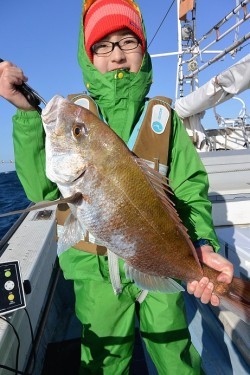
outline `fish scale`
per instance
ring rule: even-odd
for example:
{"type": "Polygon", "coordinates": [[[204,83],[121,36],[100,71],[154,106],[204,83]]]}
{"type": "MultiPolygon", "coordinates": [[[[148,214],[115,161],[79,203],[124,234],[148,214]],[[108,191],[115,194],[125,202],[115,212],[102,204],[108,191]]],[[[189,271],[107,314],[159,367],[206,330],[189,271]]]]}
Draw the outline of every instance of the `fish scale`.
{"type": "MultiPolygon", "coordinates": [[[[84,194],[90,197],[90,205],[87,201],[79,214],[79,220],[86,224],[95,237],[100,238],[108,244],[109,249],[114,251],[119,256],[129,260],[130,264],[134,264],[139,270],[141,261],[139,255],[131,257],[131,248],[136,249],[138,255],[143,253],[145,266],[141,268],[165,277],[167,264],[173,264],[173,259],[164,262],[164,258],[174,257],[178,256],[167,248],[171,246],[171,242],[165,246],[159,249],[157,238],[160,237],[161,242],[167,237],[177,232],[173,223],[169,221],[164,220],[165,212],[157,196],[154,196],[154,204],[148,201],[149,192],[152,194],[152,189],[149,184],[148,189],[142,189],[142,184],[137,185],[137,189],[140,197],[140,202],[136,204],[129,198],[132,193],[137,193],[130,182],[132,192],[128,191],[124,192],[124,186],[128,186],[126,167],[123,174],[120,169],[119,179],[102,176],[95,172],[97,180],[102,180],[102,185],[101,189],[105,194],[101,194],[99,190],[95,188],[95,183],[87,173],[81,182],[84,187],[84,194]],[[152,256],[155,252],[158,257],[157,262],[152,256]],[[161,225],[162,229],[160,231],[159,218],[163,218],[161,225]],[[122,240],[122,249],[118,240],[119,235],[122,240]],[[163,266],[159,267],[159,260],[161,265],[163,266]],[[106,206],[109,201],[109,207],[106,206]],[[113,188],[114,184],[117,189],[113,188]],[[146,254],[150,254],[149,258],[146,254]],[[159,272],[162,267],[161,273],[159,272]]],[[[139,167],[135,164],[135,171],[133,176],[136,180],[136,173],[142,175],[139,167]]],[[[178,277],[184,276],[179,274],[172,275],[178,277]]],[[[183,246],[183,240],[180,236],[181,245],[183,246]]],[[[115,171],[112,171],[111,176],[114,176],[115,171]]]]}

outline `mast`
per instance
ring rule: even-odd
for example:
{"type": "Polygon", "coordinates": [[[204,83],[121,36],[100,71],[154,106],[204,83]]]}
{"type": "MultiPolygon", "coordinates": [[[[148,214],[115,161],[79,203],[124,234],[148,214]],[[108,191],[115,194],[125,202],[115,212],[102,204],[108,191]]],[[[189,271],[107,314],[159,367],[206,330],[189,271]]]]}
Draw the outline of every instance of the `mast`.
{"type": "Polygon", "coordinates": [[[177,5],[178,43],[178,59],[177,68],[176,91],[176,99],[185,96],[191,92],[195,91],[199,87],[198,74],[203,70],[229,53],[234,57],[241,45],[250,38],[250,32],[239,39],[239,26],[250,18],[250,13],[247,12],[247,5],[250,1],[250,0],[245,0],[240,2],[236,0],[236,7],[215,25],[198,40],[196,36],[196,0],[178,0],[177,5]],[[235,29],[235,38],[233,43],[223,50],[209,50],[213,45],[221,40],[235,29]],[[212,54],[216,56],[208,59],[202,66],[198,66],[197,60],[203,54],[212,54]],[[235,24],[222,33],[220,31],[221,27],[227,23],[234,16],[236,20],[235,24]],[[204,47],[202,46],[209,36],[213,36],[213,40],[204,47]]]}
{"type": "Polygon", "coordinates": [[[191,71],[197,68],[197,64],[195,60],[195,55],[196,57],[198,51],[194,48],[195,46],[196,24],[196,0],[187,0],[181,1],[177,1],[177,18],[178,40],[178,59],[177,68],[176,91],[176,99],[184,96],[184,85],[189,82],[191,86],[191,91],[194,91],[198,86],[198,76],[196,75],[192,76],[191,79],[187,80],[184,71],[184,58],[186,54],[192,53],[193,60],[192,61],[188,68],[191,71]],[[191,11],[191,17],[189,21],[187,16],[191,11]]]}
{"type": "Polygon", "coordinates": [[[250,3],[250,0],[242,0],[244,1],[235,0],[236,7],[224,17],[199,39],[197,39],[196,32],[196,5],[203,5],[195,0],[177,0],[177,20],[178,42],[178,51],[156,54],[151,54],[151,58],[160,57],[165,57],[173,55],[177,55],[176,85],[175,94],[175,100],[183,97],[197,89],[199,85],[198,74],[209,66],[222,58],[229,52],[233,58],[239,50],[241,45],[250,38],[250,31],[239,39],[239,26],[250,19],[250,14],[246,6],[250,3]],[[212,46],[235,30],[234,42],[223,50],[210,50],[212,46]],[[235,16],[235,24],[221,33],[221,26],[227,25],[227,22],[235,16]],[[206,54],[212,54],[215,56],[208,58],[205,63],[201,57],[206,54]],[[207,41],[208,37],[213,37],[212,41],[203,47],[203,44],[207,41]],[[198,58],[203,65],[198,66],[198,58]]]}

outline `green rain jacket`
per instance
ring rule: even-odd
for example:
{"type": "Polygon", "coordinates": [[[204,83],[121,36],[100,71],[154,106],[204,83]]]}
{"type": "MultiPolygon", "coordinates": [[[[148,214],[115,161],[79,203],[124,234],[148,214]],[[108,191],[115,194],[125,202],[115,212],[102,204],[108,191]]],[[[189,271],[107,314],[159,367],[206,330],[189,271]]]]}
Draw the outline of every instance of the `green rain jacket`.
{"type": "MultiPolygon", "coordinates": [[[[211,214],[211,204],[207,197],[208,189],[208,178],[203,165],[182,123],[176,113],[172,110],[172,130],[169,148],[168,176],[171,182],[171,186],[175,194],[174,200],[179,214],[192,240],[207,239],[216,251],[219,247],[218,242],[213,226],[211,214]]],[[[118,74],[114,71],[102,74],[94,67],[87,56],[84,46],[82,19],[81,21],[78,51],[78,58],[83,74],[84,83],[90,95],[98,105],[101,115],[109,125],[124,141],[128,143],[129,137],[143,110],[147,94],[152,82],[152,68],[149,53],[145,53],[140,71],[138,73],[124,72],[122,80],[118,78],[118,74]]],[[[47,178],[45,172],[45,136],[40,116],[36,111],[27,112],[18,110],[13,119],[13,137],[15,154],[16,170],[28,198],[32,201],[37,202],[43,200],[53,200],[58,198],[60,193],[56,185],[47,178]]]]}

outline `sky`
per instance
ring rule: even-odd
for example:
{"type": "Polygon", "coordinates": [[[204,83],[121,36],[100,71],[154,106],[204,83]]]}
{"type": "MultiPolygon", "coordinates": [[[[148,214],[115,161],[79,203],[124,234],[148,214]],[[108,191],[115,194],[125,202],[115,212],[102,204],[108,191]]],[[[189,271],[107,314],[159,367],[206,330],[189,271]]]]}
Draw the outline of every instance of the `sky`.
{"type": "MultiPolygon", "coordinates": [[[[28,84],[32,87],[48,102],[56,93],[65,96],[86,90],[83,84],[82,74],[77,61],[77,49],[82,0],[44,0],[39,2],[32,0],[0,0],[0,58],[11,61],[20,67],[29,79],[28,84]]],[[[153,58],[153,65],[154,77],[149,96],[161,95],[173,98],[175,97],[177,56],[173,55],[169,57],[153,58]]],[[[196,36],[198,40],[235,7],[235,0],[197,0],[197,29],[196,36]]],[[[15,107],[0,97],[0,172],[15,169],[14,163],[1,164],[2,160],[7,161],[14,160],[14,155],[12,141],[12,117],[16,111],[15,107]]],[[[176,1],[175,1],[164,21],[159,31],[149,46],[149,54],[177,52],[177,24],[176,1]]],[[[146,26],[148,42],[150,43],[167,12],[173,0],[138,0],[146,26]]],[[[235,63],[250,52],[250,41],[234,58],[230,55],[199,74],[199,87],[203,84],[235,63]]],[[[217,112],[224,117],[236,117],[243,106],[236,100],[231,100],[215,108],[217,112]]],[[[208,110],[203,120],[203,127],[208,128],[218,128],[212,110],[208,110]]],[[[234,42],[234,31],[220,42],[216,43],[211,49],[222,50],[234,42]]],[[[249,90],[239,95],[250,112],[249,90]]],[[[240,36],[249,31],[250,23],[248,19],[240,28],[240,36]]],[[[198,62],[206,61],[215,55],[208,55],[202,54],[198,62]]],[[[203,48],[215,37],[215,33],[202,44],[203,48]]],[[[232,25],[235,21],[235,16],[228,24],[232,25]]],[[[221,27],[221,33],[225,31],[225,27],[221,27]]]]}

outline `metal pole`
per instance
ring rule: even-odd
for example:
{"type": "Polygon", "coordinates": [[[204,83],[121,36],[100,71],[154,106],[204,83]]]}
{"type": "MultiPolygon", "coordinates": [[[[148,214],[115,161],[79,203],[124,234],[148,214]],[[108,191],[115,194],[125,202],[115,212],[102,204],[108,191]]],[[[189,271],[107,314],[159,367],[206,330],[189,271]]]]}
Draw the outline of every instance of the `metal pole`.
{"type": "Polygon", "coordinates": [[[245,36],[235,43],[234,43],[223,51],[223,52],[211,59],[206,63],[199,68],[197,69],[191,74],[185,77],[186,78],[192,78],[194,75],[203,70],[210,65],[219,60],[228,53],[233,50],[238,46],[242,44],[242,43],[250,38],[250,33],[249,33],[245,35],[245,36]]]}
{"type": "Polygon", "coordinates": [[[178,97],[179,91],[180,93],[180,97],[184,96],[183,95],[183,73],[182,58],[183,54],[182,45],[181,24],[179,17],[180,4],[180,0],[178,0],[177,3],[177,21],[178,41],[178,59],[177,63],[176,80],[176,86],[175,99],[179,98],[178,97]]]}

